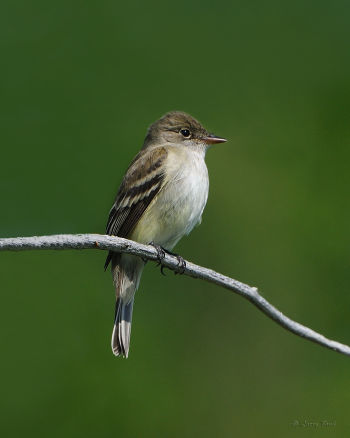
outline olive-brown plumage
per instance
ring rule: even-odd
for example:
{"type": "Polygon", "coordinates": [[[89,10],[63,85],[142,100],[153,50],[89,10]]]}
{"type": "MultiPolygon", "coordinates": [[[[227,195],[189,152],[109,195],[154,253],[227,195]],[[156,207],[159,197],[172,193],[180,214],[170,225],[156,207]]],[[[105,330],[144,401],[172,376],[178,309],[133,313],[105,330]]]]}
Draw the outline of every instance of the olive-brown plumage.
{"type": "MultiPolygon", "coordinates": [[[[130,165],[124,177],[109,215],[106,233],[127,238],[146,244],[152,242],[170,251],[182,236],[189,233],[200,220],[207,200],[209,184],[207,169],[204,160],[205,154],[209,145],[227,141],[207,132],[201,124],[191,116],[182,112],[169,112],[149,127],[143,146],[130,165]]],[[[113,279],[116,291],[116,301],[115,322],[112,337],[112,350],[115,355],[128,357],[134,294],[138,287],[144,264],[140,258],[125,254],[120,254],[109,252],[106,262],[105,269],[111,261],[113,279]]]]}

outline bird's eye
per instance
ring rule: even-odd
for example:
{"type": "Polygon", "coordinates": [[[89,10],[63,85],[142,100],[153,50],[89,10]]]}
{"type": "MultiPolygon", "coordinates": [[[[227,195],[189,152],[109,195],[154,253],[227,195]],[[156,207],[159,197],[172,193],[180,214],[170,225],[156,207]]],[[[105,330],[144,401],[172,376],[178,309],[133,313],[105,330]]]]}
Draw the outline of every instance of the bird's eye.
{"type": "Polygon", "coordinates": [[[183,136],[188,138],[188,136],[189,138],[191,134],[189,129],[181,129],[180,132],[183,136]]]}

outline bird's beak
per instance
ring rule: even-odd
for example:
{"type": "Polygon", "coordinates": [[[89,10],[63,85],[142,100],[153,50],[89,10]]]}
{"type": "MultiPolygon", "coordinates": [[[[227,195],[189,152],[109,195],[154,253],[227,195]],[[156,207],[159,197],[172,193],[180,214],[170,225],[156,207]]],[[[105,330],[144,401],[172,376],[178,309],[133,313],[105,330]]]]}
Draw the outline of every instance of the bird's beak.
{"type": "Polygon", "coordinates": [[[223,143],[227,141],[227,139],[220,137],[219,137],[214,134],[209,134],[208,136],[202,137],[202,140],[207,144],[214,144],[223,143]]]}

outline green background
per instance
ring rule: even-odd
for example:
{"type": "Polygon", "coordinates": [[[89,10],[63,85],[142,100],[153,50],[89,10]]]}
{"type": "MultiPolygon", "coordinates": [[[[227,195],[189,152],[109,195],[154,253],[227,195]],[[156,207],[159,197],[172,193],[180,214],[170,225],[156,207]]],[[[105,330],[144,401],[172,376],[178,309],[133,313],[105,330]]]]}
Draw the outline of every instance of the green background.
{"type": "MultiPolygon", "coordinates": [[[[349,191],[350,127],[350,7],[348,1],[191,1],[165,2],[67,1],[3,1],[0,14],[1,76],[1,122],[0,224],[2,237],[63,233],[104,232],[108,212],[126,167],[141,146],[148,125],[169,110],[184,110],[196,117],[210,130],[230,140],[210,150],[207,159],[211,183],[208,202],[201,226],[175,248],[186,258],[258,287],[264,296],[287,315],[341,342],[349,343],[350,275],[349,191]]],[[[164,278],[152,262],[146,267],[136,299],[130,356],[127,360],[115,358],[109,350],[114,308],[114,293],[109,273],[102,272],[105,254],[98,251],[27,252],[0,254],[1,302],[1,391],[0,422],[4,437],[178,437],[240,437],[349,436],[350,359],[288,333],[241,298],[211,284],[169,273],[164,278]],[[336,422],[336,426],[292,426],[303,422],[336,422]]]]}

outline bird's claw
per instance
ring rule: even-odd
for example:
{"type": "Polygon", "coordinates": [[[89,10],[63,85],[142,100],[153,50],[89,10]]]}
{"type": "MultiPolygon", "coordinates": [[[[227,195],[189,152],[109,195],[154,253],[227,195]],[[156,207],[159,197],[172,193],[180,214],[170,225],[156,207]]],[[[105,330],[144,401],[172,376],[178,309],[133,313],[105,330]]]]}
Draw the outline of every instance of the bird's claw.
{"type": "Polygon", "coordinates": [[[165,252],[163,248],[160,245],[156,244],[153,241],[148,244],[152,246],[156,249],[157,253],[157,258],[158,262],[157,266],[159,266],[161,264],[165,257],[165,252]]]}
{"type": "Polygon", "coordinates": [[[156,249],[157,253],[157,258],[158,262],[156,266],[162,265],[161,266],[161,274],[165,276],[164,270],[165,266],[162,263],[165,257],[165,251],[160,245],[156,244],[153,241],[148,244],[152,246],[156,249]]]}
{"type": "Polygon", "coordinates": [[[178,265],[179,271],[175,271],[174,273],[175,275],[179,274],[180,275],[184,274],[184,273],[186,269],[186,261],[180,255],[176,255],[176,257],[178,261],[178,265]]]}
{"type": "Polygon", "coordinates": [[[186,263],[184,259],[179,255],[166,250],[159,245],[153,242],[148,243],[155,248],[157,252],[157,259],[158,261],[157,266],[161,265],[161,274],[165,276],[164,269],[167,267],[163,265],[163,261],[165,257],[166,253],[168,253],[168,254],[176,257],[178,261],[178,268],[179,270],[174,272],[175,275],[179,274],[182,275],[185,271],[186,267],[186,263]]]}

